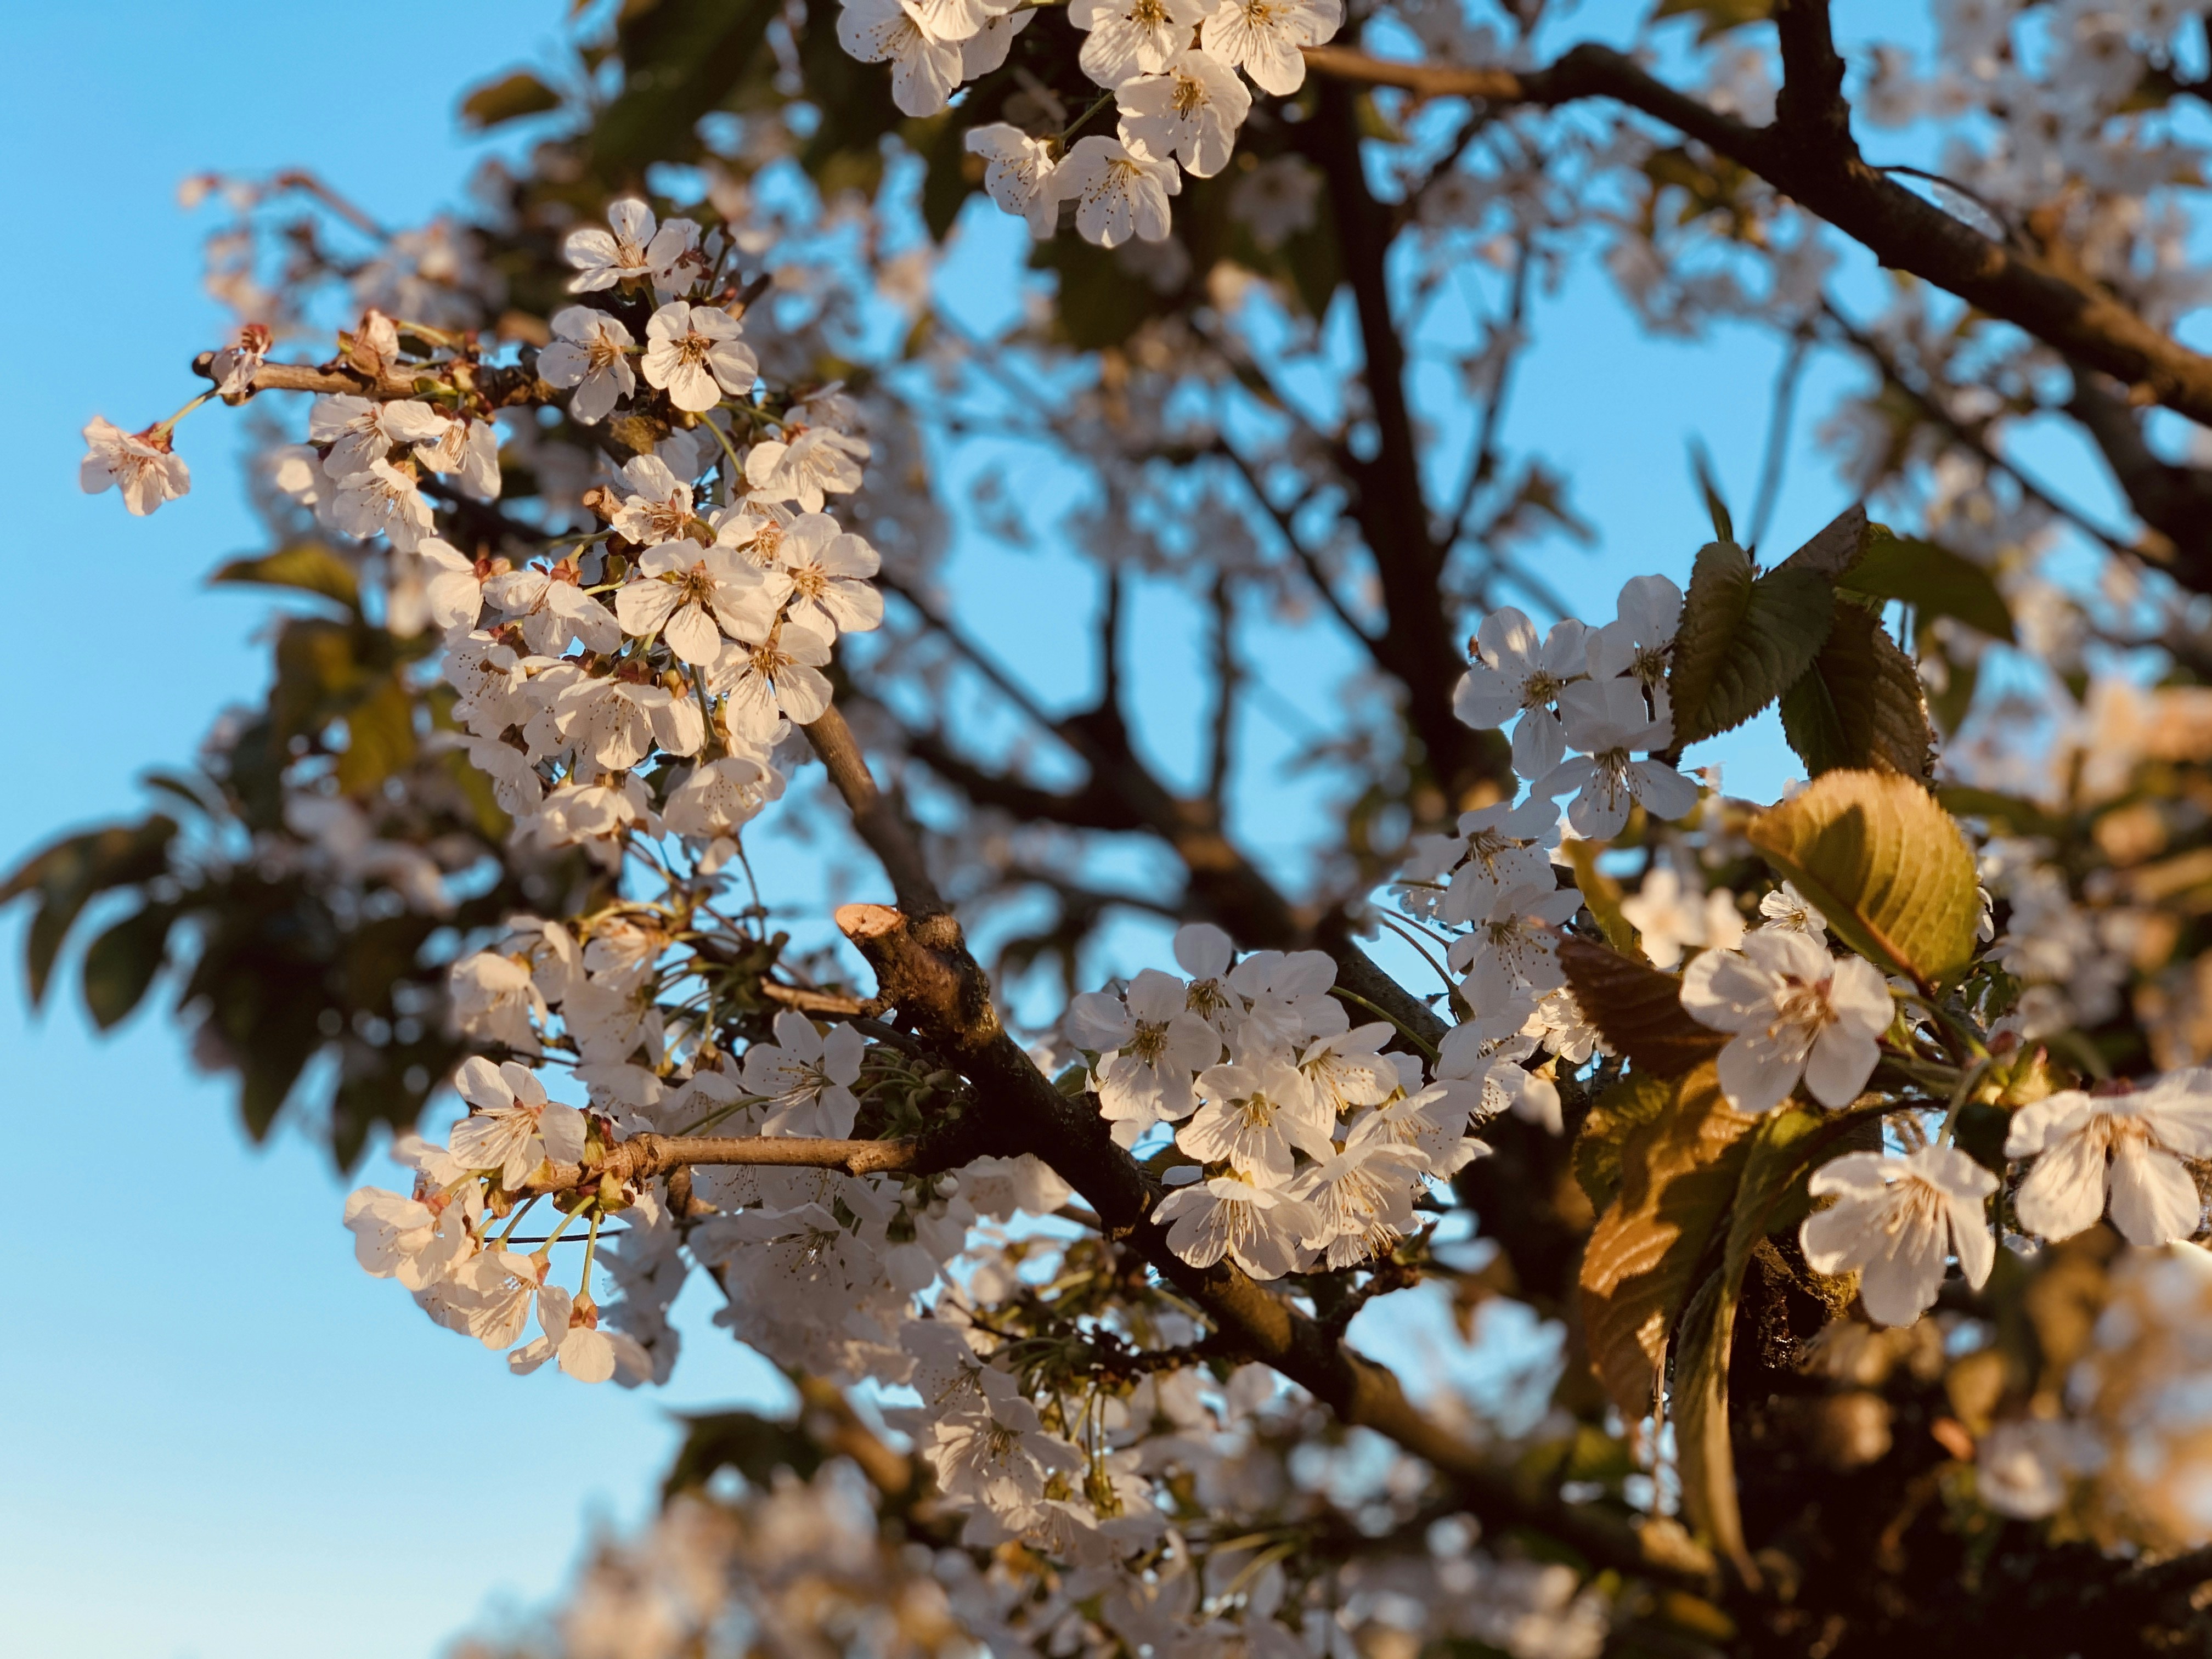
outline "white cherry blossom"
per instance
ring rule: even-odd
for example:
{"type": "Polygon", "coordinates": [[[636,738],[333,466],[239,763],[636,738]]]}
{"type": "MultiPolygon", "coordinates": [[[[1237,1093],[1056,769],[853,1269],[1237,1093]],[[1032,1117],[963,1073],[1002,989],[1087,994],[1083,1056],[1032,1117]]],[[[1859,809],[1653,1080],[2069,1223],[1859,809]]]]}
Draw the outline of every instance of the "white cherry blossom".
{"type": "Polygon", "coordinates": [[[1533,884],[1501,891],[1473,933],[1455,941],[1447,957],[1449,967],[1467,974],[1469,991],[1478,1009],[1497,1009],[1524,992],[1545,993],[1565,982],[1557,964],[1555,929],[1572,917],[1583,902],[1579,891],[1533,884]]]}
{"type": "Polygon", "coordinates": [[[448,976],[455,1022],[465,1033],[534,1056],[541,1051],[534,1024],[547,1017],[546,1001],[535,985],[529,965],[500,951],[477,951],[456,962],[448,976]]]}
{"type": "Polygon", "coordinates": [[[746,1054],[743,1074],[747,1091],[769,1098],[770,1105],[761,1132],[769,1134],[842,1138],[849,1135],[860,1106],[851,1087],[859,1079],[866,1044],[860,1032],[849,1024],[836,1024],[824,1035],[803,1014],[787,1010],[775,1016],[774,1044],[756,1043],[746,1054]]]}
{"type": "Polygon", "coordinates": [[[2011,1121],[2005,1148],[2007,1158],[2037,1159],[2014,1194],[2014,1211],[2023,1229],[2055,1243],[2094,1226],[2109,1203],[2113,1224],[2131,1243],[2148,1248],[2188,1238],[2197,1230],[2204,1205],[2186,1160],[2212,1157],[2212,1069],[2197,1067],[2167,1075],[2142,1091],[2108,1096],[2064,1090],[2018,1109],[2011,1121]]]}
{"type": "Polygon", "coordinates": [[[1901,1158],[1860,1152],[1838,1158],[1816,1170],[1808,1188],[1814,1200],[1832,1196],[1837,1202],[1806,1218],[1800,1231],[1806,1259],[1818,1272],[1832,1275],[1859,1270],[1861,1298],[1871,1319],[1887,1326],[1911,1326],[1936,1299],[1954,1250],[1968,1285],[1978,1290],[1994,1265],[1995,1243],[1984,1213],[1984,1200],[1999,1186],[1996,1177],[1954,1146],[1931,1146],[1901,1158]]]}
{"type": "Polygon", "coordinates": [[[617,483],[627,491],[610,527],[631,542],[647,546],[687,538],[695,518],[692,487],[678,479],[665,460],[655,455],[639,455],[626,463],[617,474],[617,483]]]}
{"type": "Polygon", "coordinates": [[[1224,931],[1211,923],[1192,923],[1177,929],[1171,944],[1177,963],[1191,978],[1185,993],[1185,1006],[1226,1037],[1231,1035],[1245,1006],[1241,997],[1229,987],[1229,977],[1235,955],[1234,943],[1224,931]]]}
{"type": "Polygon", "coordinates": [[[1294,1172],[1293,1148],[1318,1158],[1333,1152],[1334,1116],[1298,1069],[1279,1060],[1255,1060],[1247,1064],[1213,1066],[1198,1076],[1198,1088],[1207,1102],[1176,1133],[1176,1145],[1203,1163],[1227,1162],[1237,1176],[1257,1185],[1278,1187],[1287,1182],[1294,1172]]]}
{"type": "Polygon", "coordinates": [[[551,657],[565,653],[571,639],[580,641],[588,650],[605,654],[619,649],[623,631],[616,615],[580,586],[573,564],[546,571],[532,568],[495,574],[483,583],[483,594],[520,626],[526,643],[538,655],[551,657]]]}
{"type": "Polygon", "coordinates": [[[363,539],[382,532],[401,552],[412,552],[434,528],[432,507],[422,494],[417,481],[384,459],[377,459],[365,471],[340,478],[330,515],[334,526],[343,534],[363,539]]]}
{"type": "Polygon", "coordinates": [[[1653,965],[1666,970],[1677,966],[1686,948],[1732,950],[1741,943],[1746,929],[1731,893],[1722,888],[1701,895],[1673,864],[1660,864],[1647,873],[1638,891],[1621,900],[1621,914],[1639,933],[1641,947],[1653,965]]]}
{"type": "Polygon", "coordinates": [[[1048,141],[1029,137],[1018,128],[1003,122],[970,128],[963,140],[966,151],[985,158],[984,190],[1003,211],[1024,218],[1033,236],[1042,239],[1052,236],[1055,228],[1060,197],[1054,180],[1057,161],[1048,141]]]}
{"type": "Polygon", "coordinates": [[[1168,198],[1181,192],[1180,173],[1174,161],[1135,156],[1118,140],[1094,135],[1080,139],[1062,161],[1054,178],[1060,199],[1075,201],[1077,229],[1085,239],[1110,249],[1134,238],[1156,242],[1168,236],[1170,222],[1168,198]]]}
{"type": "Polygon", "coordinates": [[[687,664],[709,665],[717,660],[723,648],[723,631],[737,637],[764,633],[775,612],[762,573],[733,550],[715,546],[702,548],[686,539],[649,547],[638,559],[638,579],[627,583],[616,592],[616,614],[623,631],[634,638],[660,635],[676,658],[687,664]]]}
{"type": "Polygon", "coordinates": [[[1391,1139],[1370,1117],[1352,1132],[1342,1150],[1324,1152],[1292,1186],[1291,1194],[1313,1208],[1319,1225],[1305,1243],[1323,1251],[1322,1263],[1333,1272],[1388,1255],[1415,1227],[1413,1205],[1427,1162],[1419,1146],[1391,1139]]]}
{"type": "Polygon", "coordinates": [[[958,43],[961,56],[959,78],[965,82],[974,81],[1000,68],[1008,58],[1013,39],[1024,30],[1039,15],[1034,8],[1025,8],[992,15],[977,32],[958,43]]]}
{"type": "Polygon", "coordinates": [[[1200,39],[1203,49],[1216,58],[1241,69],[1263,90],[1280,97],[1294,94],[1304,85],[1306,67],[1300,48],[1324,44],[1333,37],[1343,21],[1342,0],[1223,0],[1206,18],[1200,39]]]}
{"type": "Polygon", "coordinates": [[[1078,59],[1084,72],[1103,88],[1115,88],[1139,75],[1157,74],[1189,43],[1193,29],[1207,15],[1203,0],[1069,0],[1068,18],[1073,27],[1087,33],[1078,59]]]}
{"type": "Polygon", "coordinates": [[[1154,1220],[1168,1228],[1168,1245],[1185,1261],[1200,1267],[1210,1267],[1226,1257],[1255,1279],[1274,1279],[1296,1268],[1301,1245],[1323,1229],[1313,1208],[1279,1188],[1255,1186],[1232,1176],[1219,1176],[1177,1188],[1166,1195],[1153,1211],[1154,1220]]]}
{"type": "Polygon", "coordinates": [[[1826,936],[1826,917],[1790,882],[1785,880],[1778,890],[1762,896],[1759,906],[1763,928],[1798,932],[1819,940],[1826,936]]]}
{"type": "Polygon", "coordinates": [[[780,714],[801,726],[819,720],[830,703],[833,690],[820,670],[830,661],[832,640],[801,622],[787,618],[755,640],[743,637],[726,644],[709,675],[710,690],[729,696],[728,716],[732,731],[756,743],[770,738],[780,714]]]}
{"type": "Polygon", "coordinates": [[[1662,696],[1672,646],[1685,599],[1680,589],[1665,576],[1647,575],[1632,578],[1620,592],[1615,621],[1589,631],[1587,644],[1588,672],[1601,680],[1625,673],[1662,696]]]}
{"type": "Polygon", "coordinates": [[[653,1376],[653,1362],[633,1339],[620,1332],[599,1329],[597,1309],[556,1286],[547,1286],[538,1293],[538,1311],[542,1336],[508,1354],[509,1369],[517,1375],[528,1375],[552,1358],[563,1373],[586,1383],[603,1382],[622,1372],[623,1382],[633,1384],[653,1376]]]}
{"type": "Polygon", "coordinates": [[[1453,712],[1462,722],[1478,730],[1498,727],[1519,715],[1512,739],[1513,765],[1522,778],[1537,779],[1560,764],[1567,745],[1557,711],[1561,693],[1585,672],[1587,629],[1571,618],[1559,623],[1540,641],[1534,623],[1517,608],[1505,607],[1486,617],[1476,632],[1474,660],[1455,690],[1453,712]]]}
{"type": "MultiPolygon", "coordinates": [[[[343,1224],[356,1234],[356,1255],[360,1265],[374,1277],[397,1279],[409,1291],[420,1291],[447,1278],[473,1252],[465,1204],[448,1201],[436,1192],[414,1199],[376,1187],[364,1186],[349,1194],[343,1212],[343,1224]]],[[[481,1189],[471,1183],[469,1193],[480,1200],[481,1189]]]]}
{"type": "Polygon", "coordinates": [[[622,283],[649,280],[657,290],[677,293],[689,288],[704,269],[697,256],[698,225],[687,219],[673,219],[659,225],[648,204],[636,198],[623,198],[611,204],[608,212],[609,229],[586,226],[570,232],[563,245],[564,258],[580,274],[568,285],[572,294],[603,290],[622,283]]]}
{"type": "Polygon", "coordinates": [[[326,450],[321,465],[327,477],[336,480],[368,470],[373,463],[388,459],[391,450],[403,441],[394,426],[407,423],[410,417],[400,411],[410,408],[440,420],[425,404],[373,399],[349,394],[318,395],[309,408],[308,433],[310,444],[326,450]]]}
{"type": "Polygon", "coordinates": [[[843,0],[837,23],[838,41],[850,56],[866,63],[890,62],[893,103],[902,114],[915,118],[929,117],[942,110],[963,77],[963,58],[959,42],[935,38],[896,0],[843,0]]]}
{"type": "Polygon", "coordinates": [[[636,377],[628,356],[635,343],[626,326],[616,317],[585,306],[570,306],[555,313],[550,324],[556,338],[538,354],[538,373],[550,386],[575,388],[568,402],[569,415],[581,423],[592,424],[605,417],[622,399],[635,394],[636,377]]]}
{"type": "Polygon", "coordinates": [[[1681,1006],[1702,1024],[1734,1034],[1717,1062],[1718,1083],[1731,1105],[1743,1112],[1761,1113],[1780,1105],[1800,1083],[1824,1106],[1842,1109],[1859,1096],[1879,1059],[1878,1039],[1894,1017],[1889,990],[1879,969],[1856,956],[1832,957],[1824,945],[1804,933],[1759,929],[1745,937],[1739,950],[1710,950],[1692,962],[1682,979],[1681,1006]]]}
{"type": "Polygon", "coordinates": [[[1202,51],[1186,49],[1168,58],[1158,74],[1141,76],[1123,82],[1115,88],[1119,113],[1118,136],[1132,154],[1163,160],[1173,157],[1193,177],[1211,178],[1229,164],[1238,130],[1250,111],[1250,94],[1232,68],[1202,51]]]}
{"type": "Polygon", "coordinates": [[[825,514],[808,513],[793,519],[777,540],[775,565],[765,573],[768,593],[796,620],[833,639],[840,632],[866,632],[879,627],[883,615],[882,596],[867,580],[879,571],[882,562],[873,548],[861,537],[842,530],[825,514]]]}
{"type": "Polygon", "coordinates": [[[768,500],[795,502],[803,514],[822,512],[826,494],[848,494],[860,488],[863,477],[860,464],[869,459],[872,448],[866,441],[826,426],[814,426],[792,434],[787,441],[771,440],[755,445],[745,457],[745,477],[751,488],[768,500]]]}
{"type": "Polygon", "coordinates": [[[1182,981],[1159,970],[1146,969],[1132,980],[1123,998],[1103,993],[1083,993],[1072,1000],[1064,1026],[1070,1042],[1098,1054],[1092,1082],[1117,1143],[1128,1146],[1155,1122],[1181,1121],[1197,1109],[1194,1077],[1218,1059],[1222,1045],[1218,1031],[1187,1008],[1188,987],[1182,981]]]}
{"type": "Polygon", "coordinates": [[[720,307],[676,300],[658,308],[646,325],[647,343],[641,367],[647,384],[665,391],[677,408],[698,414],[712,410],[725,398],[749,395],[758,376],[758,362],[752,350],[739,339],[743,324],[720,307]]]}
{"type": "Polygon", "coordinates": [[[1574,791],[1567,821],[1577,835],[1591,840],[1610,840],[1626,826],[1632,804],[1642,804],[1652,818],[1674,822],[1695,809],[1699,797],[1698,787],[1668,763],[1648,756],[1672,741],[1672,720],[1646,718],[1638,690],[1632,682],[1620,680],[1571,686],[1562,696],[1565,741],[1585,753],[1568,757],[1531,785],[1534,792],[1553,797],[1574,791]],[[1637,751],[1646,751],[1647,758],[1634,759],[1637,751]]]}
{"type": "Polygon", "coordinates": [[[775,769],[750,755],[729,755],[691,770],[670,791],[662,817],[672,834],[703,839],[729,836],[755,817],[783,792],[784,778],[775,769]]]}
{"type": "MultiPolygon", "coordinates": [[[[479,501],[496,500],[503,488],[499,460],[501,444],[497,428],[491,421],[441,417],[434,437],[412,440],[412,453],[418,464],[437,473],[455,475],[464,493],[479,501]]],[[[424,405],[407,404],[400,407],[421,408],[424,405]]]]}
{"type": "Polygon", "coordinates": [[[1445,921],[1463,926],[1485,917],[1500,892],[1526,885],[1542,885],[1553,868],[1545,848],[1557,840],[1559,813],[1554,801],[1534,794],[1517,805],[1502,803],[1462,814],[1458,821],[1456,836],[1447,838],[1451,857],[1457,862],[1440,907],[1445,921]]]}
{"type": "Polygon", "coordinates": [[[927,33],[934,40],[948,42],[963,42],[981,30],[993,18],[1011,9],[1011,0],[905,0],[906,9],[927,33]]]}
{"type": "Polygon", "coordinates": [[[517,1191],[544,1159],[572,1164],[580,1161],[586,1147],[586,1117],[576,1108],[550,1101],[536,1073],[511,1060],[495,1064],[479,1055],[463,1061],[455,1085],[474,1110],[453,1127],[447,1141],[454,1158],[468,1169],[497,1172],[501,1186],[517,1191]]]}

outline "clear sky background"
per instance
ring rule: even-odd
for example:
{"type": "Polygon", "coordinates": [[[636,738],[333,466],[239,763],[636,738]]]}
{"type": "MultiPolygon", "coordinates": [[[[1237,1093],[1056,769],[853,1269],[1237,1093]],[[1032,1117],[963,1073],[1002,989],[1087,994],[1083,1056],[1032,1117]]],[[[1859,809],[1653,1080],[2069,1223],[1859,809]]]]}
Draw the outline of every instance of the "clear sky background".
{"type": "MultiPolygon", "coordinates": [[[[65,974],[42,1018],[24,1007],[17,910],[0,927],[0,1122],[13,1152],[5,1340],[0,1340],[0,1648],[19,1659],[431,1659],[455,1633],[550,1595],[597,1526],[644,1514],[672,1437],[671,1410],[763,1396],[775,1379],[690,1313],[693,1340],[672,1388],[658,1395],[580,1389],[550,1370],[519,1382],[492,1356],[431,1327],[397,1289],[359,1273],[337,1215],[347,1182],[295,1131],[253,1149],[238,1130],[227,1085],[194,1076],[156,999],[112,1041],[94,1040],[65,974]]],[[[15,64],[0,120],[14,191],[0,298],[10,341],[0,361],[0,437],[21,491],[9,503],[11,615],[0,675],[18,753],[0,801],[0,861],[88,820],[139,809],[138,773],[187,758],[221,705],[262,689],[261,600],[204,586],[209,569],[254,542],[234,464],[241,434],[224,410],[203,410],[182,431],[195,491],[147,523],[76,489],[80,426],[96,411],[135,429],[184,401],[192,354],[219,343],[227,319],[198,287],[201,221],[177,208],[177,180],[192,171],[310,165],[389,222],[407,222],[459,196],[474,155],[452,114],[460,88],[552,43],[565,8],[552,0],[393,0],[378,8],[110,0],[16,13],[5,36],[15,64]]],[[[1685,438],[1699,433],[1719,457],[1741,513],[1751,495],[1774,351],[1748,337],[1698,347],[1648,343],[1598,286],[1581,280],[1544,304],[1513,427],[1573,478],[1577,504],[1605,532],[1598,554],[1561,553],[1547,574],[1601,621],[1622,579],[1656,568],[1683,579],[1705,525],[1683,465],[1685,438]]],[[[955,556],[948,583],[976,630],[1000,638],[1049,696],[1079,692],[1048,617],[1066,561],[972,546],[955,556]]],[[[1768,725],[1709,747],[1738,793],[1771,796],[1790,769],[1768,725]]],[[[1794,465],[1771,542],[1792,545],[1846,503],[1826,467],[1794,465]]],[[[963,260],[963,279],[1004,284],[1002,226],[963,260]]],[[[1838,383],[1826,374],[1800,399],[1802,441],[1838,383]]],[[[1329,691],[1290,663],[1281,677],[1310,698],[1329,691]]]]}

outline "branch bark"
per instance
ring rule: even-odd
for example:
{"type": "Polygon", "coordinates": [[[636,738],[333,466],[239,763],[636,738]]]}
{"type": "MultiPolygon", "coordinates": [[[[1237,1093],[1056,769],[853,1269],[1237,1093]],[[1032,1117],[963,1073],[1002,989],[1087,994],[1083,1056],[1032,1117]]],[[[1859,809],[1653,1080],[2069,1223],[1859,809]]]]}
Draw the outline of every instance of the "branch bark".
{"type": "Polygon", "coordinates": [[[744,1165],[837,1169],[854,1176],[880,1173],[934,1173],[964,1160],[963,1148],[921,1137],[873,1140],[763,1136],[720,1137],[666,1136],[646,1133],[618,1142],[596,1164],[547,1163],[522,1190],[530,1194],[567,1192],[611,1177],[625,1185],[661,1176],[682,1167],[744,1165]],[[932,1152],[956,1160],[930,1162],[932,1152]]]}

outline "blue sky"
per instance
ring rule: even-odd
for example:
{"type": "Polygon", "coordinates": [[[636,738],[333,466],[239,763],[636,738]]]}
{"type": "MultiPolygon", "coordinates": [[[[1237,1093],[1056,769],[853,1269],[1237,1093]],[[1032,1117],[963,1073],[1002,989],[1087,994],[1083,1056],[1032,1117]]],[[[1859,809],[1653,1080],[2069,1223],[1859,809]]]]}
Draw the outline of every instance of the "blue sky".
{"type": "MultiPolygon", "coordinates": [[[[345,1184],[296,1133],[252,1149],[236,1128],[227,1088],[191,1074],[174,1031],[149,1007],[112,1041],[94,1041],[65,981],[43,1018],[25,1012],[16,915],[0,926],[0,1111],[19,1163],[0,1405],[10,1440],[0,1528],[0,1623],[10,1656],[80,1659],[429,1659],[455,1632],[550,1594],[596,1524],[642,1514],[672,1437],[668,1412],[772,1389],[775,1379],[691,1316],[696,1342],[660,1396],[577,1389],[550,1372],[516,1382],[492,1356],[431,1328],[394,1287],[359,1273],[336,1217],[345,1184]]],[[[25,489],[11,506],[15,625],[0,678],[27,749],[0,800],[0,859],[13,860],[67,826],[138,806],[138,773],[187,757],[222,703],[260,690],[259,601],[206,588],[205,573],[253,541],[222,411],[205,411],[184,429],[195,493],[147,524],[75,489],[79,427],[96,411],[133,428],[175,408],[192,386],[185,364],[225,324],[198,288],[199,222],[178,210],[174,186],[187,172],[309,164],[386,220],[404,222],[458,195],[471,160],[452,116],[459,88],[550,44],[563,9],[551,0],[393,1],[375,9],[112,0],[98,7],[43,7],[10,20],[16,72],[0,113],[0,152],[15,156],[14,257],[0,264],[0,312],[15,320],[0,378],[0,434],[25,489]]],[[[1656,568],[1680,577],[1706,531],[1681,458],[1692,432],[1720,454],[1740,512],[1750,493],[1773,356],[1764,342],[1653,345],[1592,285],[1580,280],[1544,303],[1537,356],[1522,373],[1515,432],[1575,479],[1578,504],[1605,532],[1601,552],[1560,556],[1557,577],[1601,619],[1625,576],[1656,568]]],[[[1066,559],[964,547],[950,570],[967,617],[1055,700],[1079,692],[1066,640],[1036,624],[1066,559]]],[[[1791,545],[1844,504],[1825,467],[1793,466],[1771,543],[1791,545]]],[[[1742,793],[1771,794],[1790,769],[1769,726],[1711,747],[1742,793]]],[[[1282,664],[1286,696],[1326,700],[1330,679],[1282,664]]],[[[995,231],[967,259],[988,281],[1008,243],[995,231]]],[[[1801,436],[1832,395],[1832,376],[1801,399],[1801,436]]],[[[1167,672],[1146,692],[1173,714],[1178,678],[1167,672]]]]}

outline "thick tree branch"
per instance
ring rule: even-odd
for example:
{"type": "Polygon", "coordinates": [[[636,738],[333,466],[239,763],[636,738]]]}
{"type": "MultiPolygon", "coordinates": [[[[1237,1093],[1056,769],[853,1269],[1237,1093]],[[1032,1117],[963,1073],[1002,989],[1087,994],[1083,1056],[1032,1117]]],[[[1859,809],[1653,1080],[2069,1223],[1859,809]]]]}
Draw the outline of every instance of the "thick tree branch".
{"type": "Polygon", "coordinates": [[[2212,425],[2212,358],[2189,349],[2094,284],[2070,279],[2026,251],[2000,243],[1947,213],[1859,157],[1844,126],[1838,131],[1814,33],[1826,40],[1826,13],[1784,7],[1795,54],[1815,73],[1812,88],[1783,93],[1795,125],[1754,129],[1667,86],[1619,52],[1591,44],[1578,45],[1547,68],[1524,72],[1502,69],[1462,69],[1383,60],[1341,46],[1307,48],[1308,64],[1322,75],[1349,83],[1400,87],[1425,97],[1456,96],[1550,107],[1601,97],[1650,115],[1745,167],[1869,250],[1886,265],[1917,275],[2201,424],[2212,425]]]}
{"type": "Polygon", "coordinates": [[[2212,592],[2212,471],[2166,461],[2148,446],[2137,412],[2095,374],[2076,368],[2067,410],[2092,438],[2132,509],[2158,539],[2157,544],[2134,549],[2194,592],[2212,592]]]}
{"type": "Polygon", "coordinates": [[[1036,1155],[1069,1181],[1092,1206],[1107,1236],[1138,1251],[1213,1322],[1224,1346],[1271,1366],[1333,1409],[1345,1423],[1371,1428],[1428,1462],[1456,1486],[1471,1509],[1492,1524],[1534,1527],[1568,1544],[1595,1563],[1644,1575],[1711,1585],[1712,1561],[1670,1522],[1633,1522],[1592,1507],[1567,1504],[1536,1481],[1504,1468],[1420,1413],[1405,1396],[1394,1374],[1347,1349],[1316,1321],[1226,1263],[1199,1270],[1176,1256],[1152,1212],[1161,1192],[1124,1149],[1115,1146],[1105,1122],[1085,1102],[1060,1094],[999,1023],[984,976],[948,915],[911,918],[880,905],[849,905],[837,912],[837,924],[876,969],[882,994],[975,1085],[978,1113],[996,1152],[1036,1155]]]}
{"type": "Polygon", "coordinates": [[[904,820],[895,801],[878,789],[842,712],[833,706],[805,731],[854,817],[856,829],[884,867],[902,908],[920,916],[947,910],[921,854],[920,837],[904,820]]]}
{"type": "Polygon", "coordinates": [[[1441,604],[1444,551],[1432,532],[1404,378],[1404,350],[1389,295],[1388,260],[1394,229],[1392,210],[1376,198],[1368,185],[1353,96],[1348,82],[1327,78],[1319,83],[1320,106],[1312,125],[1314,155],[1328,181],[1340,252],[1360,325],[1366,387],[1376,429],[1376,452],[1371,459],[1344,459],[1356,489],[1352,508],[1375,563],[1386,617],[1382,636],[1370,648],[1407,689],[1407,719],[1446,796],[1455,809],[1484,783],[1497,784],[1504,773],[1501,748],[1458,721],[1450,710],[1452,694],[1468,664],[1441,604]]]}

